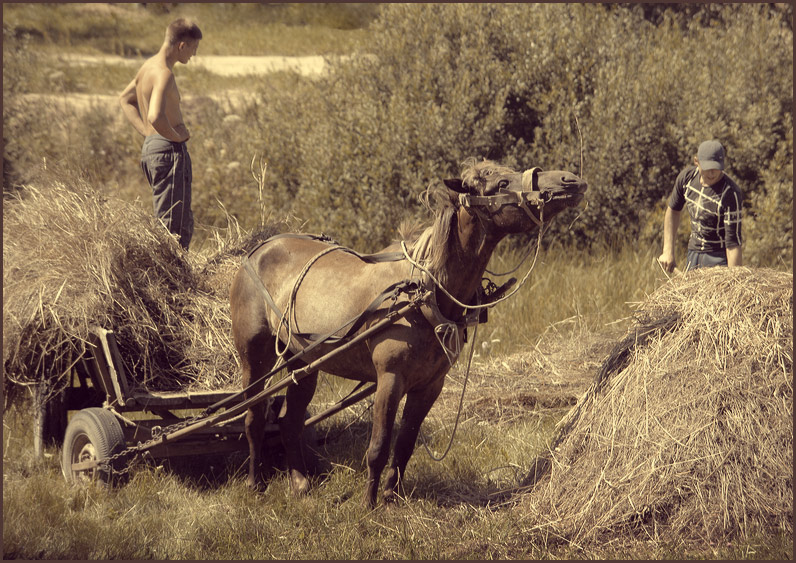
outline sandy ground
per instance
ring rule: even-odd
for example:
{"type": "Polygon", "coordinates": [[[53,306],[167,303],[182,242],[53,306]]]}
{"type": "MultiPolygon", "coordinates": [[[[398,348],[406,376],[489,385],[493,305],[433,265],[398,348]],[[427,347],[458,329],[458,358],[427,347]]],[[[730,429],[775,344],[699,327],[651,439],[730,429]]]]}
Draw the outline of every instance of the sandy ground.
{"type": "MultiPolygon", "coordinates": [[[[322,74],[327,66],[323,56],[304,56],[300,57],[282,56],[227,56],[197,55],[187,65],[192,66],[197,66],[222,76],[236,76],[248,74],[264,74],[280,71],[293,71],[305,76],[314,76],[322,74]]],[[[67,54],[59,57],[69,64],[78,65],[96,65],[103,64],[126,65],[137,69],[143,62],[144,58],[127,58],[109,55],[101,56],[67,54]]]]}
{"type": "MultiPolygon", "coordinates": [[[[318,76],[325,72],[327,64],[323,56],[305,56],[301,57],[279,56],[227,56],[197,55],[187,64],[201,67],[215,74],[228,77],[253,74],[260,75],[282,71],[291,71],[307,77],[318,76]]],[[[22,101],[34,104],[46,103],[59,105],[66,110],[86,111],[93,107],[104,108],[115,112],[118,108],[117,96],[111,95],[71,93],[64,95],[29,94],[22,96],[22,101]]],[[[111,55],[86,55],[64,54],[58,57],[68,65],[81,66],[96,66],[105,64],[130,66],[132,73],[144,62],[144,58],[127,58],[111,55]]],[[[233,106],[246,100],[247,94],[239,90],[231,89],[213,96],[229,102],[233,106]]],[[[190,93],[186,93],[185,100],[189,104],[193,97],[190,93]]]]}

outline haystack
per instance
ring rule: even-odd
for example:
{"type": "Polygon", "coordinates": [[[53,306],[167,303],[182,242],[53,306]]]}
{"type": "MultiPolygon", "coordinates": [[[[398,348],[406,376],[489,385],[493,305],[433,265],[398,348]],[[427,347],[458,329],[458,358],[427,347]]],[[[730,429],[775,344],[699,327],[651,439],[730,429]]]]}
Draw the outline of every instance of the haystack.
{"type": "Polygon", "coordinates": [[[781,531],[792,534],[793,416],[792,352],[793,348],[793,275],[768,269],[716,268],[695,271],[669,281],[638,307],[633,328],[608,357],[587,392],[561,422],[549,453],[537,460],[525,483],[531,490],[522,496],[518,507],[526,527],[578,544],[626,533],[659,539],[715,540],[781,531]]]}
{"type": "Polygon", "coordinates": [[[229,282],[247,243],[239,229],[228,229],[230,236],[216,236],[217,251],[209,261],[193,251],[186,253],[151,213],[127,202],[110,197],[85,184],[69,185],[52,180],[38,187],[29,186],[4,204],[3,339],[4,386],[7,391],[45,382],[54,393],[63,384],[73,365],[85,350],[91,327],[98,326],[115,331],[127,372],[137,386],[152,390],[221,389],[238,385],[240,369],[231,339],[228,297],[229,282]]]}

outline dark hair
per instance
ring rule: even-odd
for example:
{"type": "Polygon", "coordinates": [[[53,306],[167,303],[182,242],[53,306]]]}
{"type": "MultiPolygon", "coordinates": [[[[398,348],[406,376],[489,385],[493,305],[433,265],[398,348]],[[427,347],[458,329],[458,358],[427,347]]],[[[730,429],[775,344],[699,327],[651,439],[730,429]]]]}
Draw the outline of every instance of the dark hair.
{"type": "Polygon", "coordinates": [[[167,28],[166,37],[170,45],[174,45],[182,41],[195,40],[197,41],[202,39],[202,33],[196,23],[190,20],[183,18],[175,19],[167,28]]]}

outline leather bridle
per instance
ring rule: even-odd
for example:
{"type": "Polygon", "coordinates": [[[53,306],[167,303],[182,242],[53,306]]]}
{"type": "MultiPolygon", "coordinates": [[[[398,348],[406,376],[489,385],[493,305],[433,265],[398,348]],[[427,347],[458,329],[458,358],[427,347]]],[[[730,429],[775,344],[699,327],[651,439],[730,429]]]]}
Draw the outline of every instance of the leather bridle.
{"type": "Polygon", "coordinates": [[[538,184],[538,175],[541,169],[536,166],[523,172],[522,181],[523,191],[518,191],[499,189],[495,194],[483,196],[467,194],[459,194],[459,204],[477,214],[485,213],[491,216],[499,211],[504,205],[514,205],[524,210],[531,219],[540,228],[544,222],[533,214],[529,206],[537,207],[540,218],[543,214],[543,209],[546,202],[542,196],[538,184]]]}

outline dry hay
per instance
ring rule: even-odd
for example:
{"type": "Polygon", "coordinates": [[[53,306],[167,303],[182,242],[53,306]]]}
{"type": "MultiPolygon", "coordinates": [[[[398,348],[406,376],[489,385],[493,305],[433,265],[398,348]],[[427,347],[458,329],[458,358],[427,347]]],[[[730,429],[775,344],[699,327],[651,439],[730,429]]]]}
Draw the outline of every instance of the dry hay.
{"type": "Polygon", "coordinates": [[[694,271],[668,282],[638,307],[634,325],[609,356],[589,389],[561,422],[548,455],[537,460],[525,483],[532,490],[518,497],[518,509],[527,528],[577,544],[606,538],[621,532],[658,539],[687,539],[709,541],[777,531],[792,533],[793,411],[792,377],[793,323],[793,275],[768,269],[716,268],[694,271]]]}
{"type": "MultiPolygon", "coordinates": [[[[235,268],[251,239],[247,241],[233,220],[224,237],[216,231],[216,253],[210,261],[193,252],[185,253],[171,235],[148,213],[138,207],[102,194],[86,184],[69,185],[50,180],[37,187],[29,186],[4,203],[3,338],[4,385],[6,395],[22,387],[46,382],[52,394],[64,385],[71,368],[85,350],[92,326],[114,330],[128,375],[136,385],[150,390],[221,389],[238,384],[239,368],[230,333],[228,286],[235,268]]],[[[276,227],[268,227],[258,237],[276,233],[276,227]]]]}

